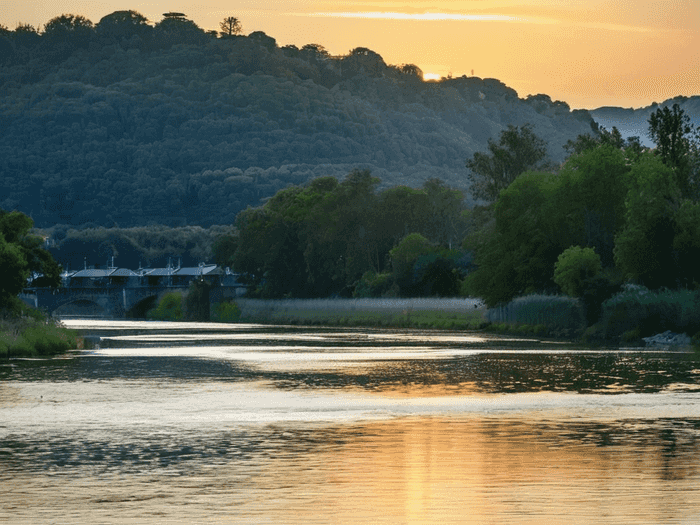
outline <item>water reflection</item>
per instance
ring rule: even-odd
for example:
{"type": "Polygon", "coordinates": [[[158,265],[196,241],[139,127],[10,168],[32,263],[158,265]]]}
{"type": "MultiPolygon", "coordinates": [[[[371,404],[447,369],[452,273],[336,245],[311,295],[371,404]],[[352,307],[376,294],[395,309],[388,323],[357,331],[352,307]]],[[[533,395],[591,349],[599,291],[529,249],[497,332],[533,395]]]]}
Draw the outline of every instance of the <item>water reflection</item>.
{"type": "Polygon", "coordinates": [[[2,469],[4,481],[17,476],[8,494],[13,496],[13,522],[26,523],[51,504],[53,519],[72,517],[81,523],[120,520],[202,522],[215,519],[225,523],[285,522],[292,523],[676,523],[697,518],[700,501],[696,455],[700,421],[634,420],[606,424],[524,418],[464,419],[414,418],[336,427],[305,425],[269,426],[208,433],[113,435],[102,441],[82,435],[52,441],[41,435],[34,443],[3,443],[2,469]]]}
{"type": "Polygon", "coordinates": [[[658,352],[577,349],[570,345],[465,334],[258,327],[126,322],[122,325],[101,322],[83,328],[103,338],[101,348],[58,360],[14,360],[0,367],[0,520],[15,523],[161,523],[165,522],[276,523],[699,523],[700,366],[686,355],[658,352]]]}

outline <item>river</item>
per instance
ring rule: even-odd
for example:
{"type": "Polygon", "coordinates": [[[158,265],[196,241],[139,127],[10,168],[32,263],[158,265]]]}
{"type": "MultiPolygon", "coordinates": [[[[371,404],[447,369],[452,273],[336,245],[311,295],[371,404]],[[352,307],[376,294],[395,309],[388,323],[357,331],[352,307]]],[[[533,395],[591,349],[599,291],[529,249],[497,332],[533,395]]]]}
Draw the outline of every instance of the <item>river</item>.
{"type": "Polygon", "coordinates": [[[317,523],[634,524],[700,523],[700,363],[683,352],[581,348],[571,344],[470,333],[148,322],[71,320],[66,325],[102,337],[99,348],[49,360],[13,360],[0,364],[0,521],[16,524],[177,523],[317,523]]]}

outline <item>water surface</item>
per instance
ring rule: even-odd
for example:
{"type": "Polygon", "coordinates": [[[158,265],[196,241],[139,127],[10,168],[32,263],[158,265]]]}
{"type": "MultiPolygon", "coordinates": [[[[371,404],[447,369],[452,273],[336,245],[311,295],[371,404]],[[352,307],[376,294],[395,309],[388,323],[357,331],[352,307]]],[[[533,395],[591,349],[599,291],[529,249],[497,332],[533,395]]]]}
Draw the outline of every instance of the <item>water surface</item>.
{"type": "Polygon", "coordinates": [[[70,321],[71,325],[103,337],[98,349],[52,360],[13,360],[0,365],[0,521],[16,523],[530,523],[700,523],[700,364],[683,353],[578,348],[571,344],[465,333],[133,322],[70,321]]]}

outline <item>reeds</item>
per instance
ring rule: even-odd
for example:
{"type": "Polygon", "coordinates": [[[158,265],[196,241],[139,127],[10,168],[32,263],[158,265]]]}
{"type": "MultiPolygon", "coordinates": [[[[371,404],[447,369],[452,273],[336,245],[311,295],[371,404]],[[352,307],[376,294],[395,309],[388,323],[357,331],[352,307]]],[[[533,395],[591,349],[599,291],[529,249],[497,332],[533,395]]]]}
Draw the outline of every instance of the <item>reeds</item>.
{"type": "Polygon", "coordinates": [[[486,322],[483,316],[484,308],[480,301],[472,299],[441,299],[419,298],[414,299],[360,298],[356,299],[297,299],[275,300],[238,299],[237,303],[241,311],[240,320],[246,322],[348,326],[381,326],[448,329],[475,329],[484,327],[486,322]]]}
{"type": "Polygon", "coordinates": [[[63,353],[78,346],[78,339],[74,333],[52,320],[35,319],[30,317],[8,318],[0,318],[0,358],[49,356],[63,353]]]}
{"type": "Polygon", "coordinates": [[[517,326],[521,325],[532,327],[532,330],[524,330],[539,334],[543,332],[557,333],[573,335],[582,331],[585,327],[585,311],[579,300],[567,296],[529,295],[515,299],[506,305],[489,309],[486,314],[486,319],[493,324],[495,329],[501,326],[505,330],[507,325],[517,326]]]}

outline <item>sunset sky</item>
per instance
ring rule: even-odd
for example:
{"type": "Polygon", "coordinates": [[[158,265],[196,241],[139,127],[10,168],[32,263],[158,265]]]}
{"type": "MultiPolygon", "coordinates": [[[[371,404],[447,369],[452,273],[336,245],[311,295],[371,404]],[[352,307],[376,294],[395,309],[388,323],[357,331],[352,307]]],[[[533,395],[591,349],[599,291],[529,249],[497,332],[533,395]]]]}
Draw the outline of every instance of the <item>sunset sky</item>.
{"type": "Polygon", "coordinates": [[[354,1],[302,0],[279,0],[264,2],[257,0],[200,0],[195,3],[184,0],[137,2],[133,0],[57,0],[49,2],[33,0],[0,0],[0,22],[12,30],[20,22],[38,26],[63,13],[81,14],[96,23],[104,16],[116,10],[134,9],[157,23],[168,10],[182,12],[204,29],[218,29],[218,22],[228,15],[241,19],[245,35],[254,31],[263,31],[277,40],[277,45],[319,43],[334,55],[346,53],[354,47],[367,47],[377,52],[390,64],[416,63],[425,73],[438,76],[461,75],[496,78],[515,89],[521,97],[531,94],[544,93],[575,108],[595,108],[607,105],[638,107],[675,96],[700,94],[700,0],[358,0],[354,1]]]}

